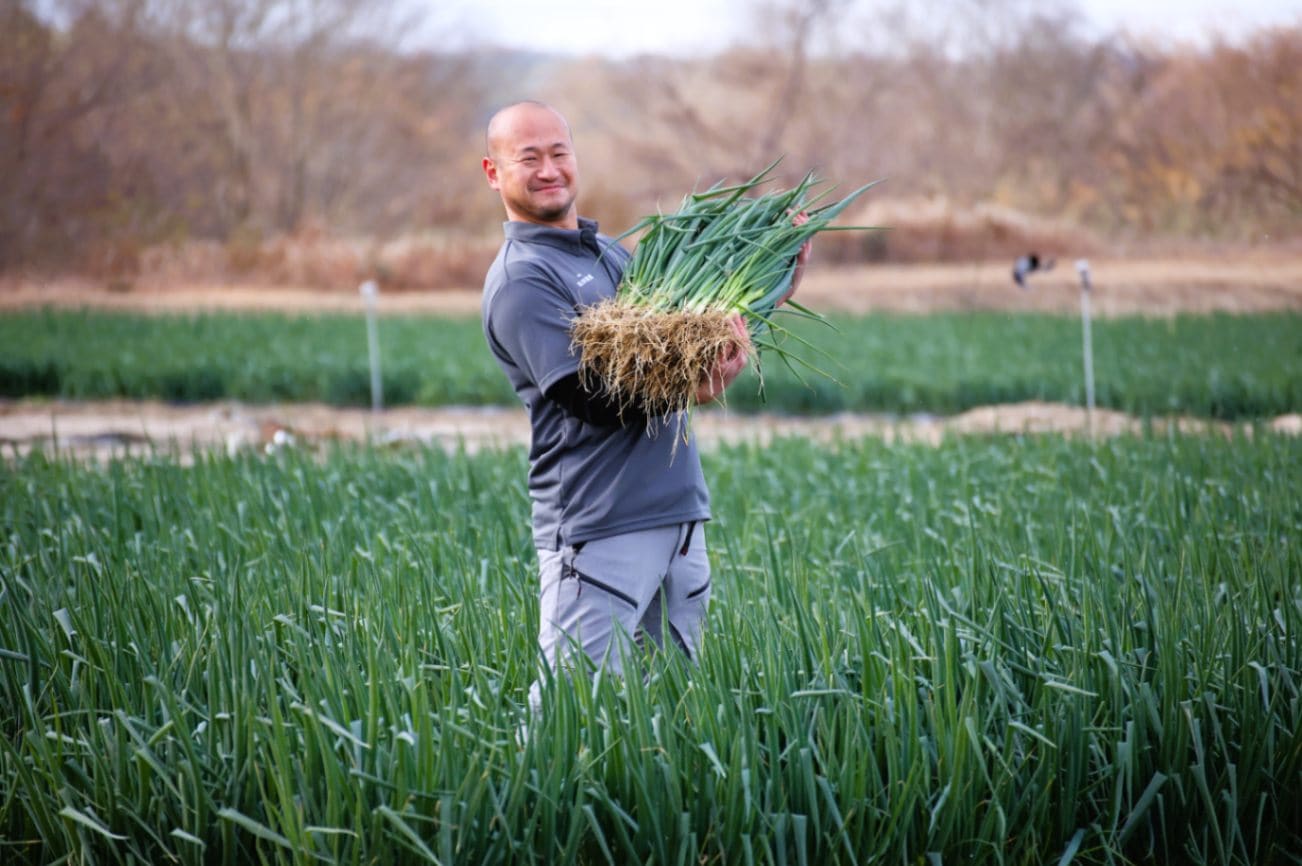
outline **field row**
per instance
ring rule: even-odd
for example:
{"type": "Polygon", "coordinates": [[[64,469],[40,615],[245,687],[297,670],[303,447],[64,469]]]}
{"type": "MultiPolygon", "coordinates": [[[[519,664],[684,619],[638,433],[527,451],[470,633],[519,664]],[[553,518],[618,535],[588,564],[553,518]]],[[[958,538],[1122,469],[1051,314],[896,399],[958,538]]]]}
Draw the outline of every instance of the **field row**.
{"type": "Polygon", "coordinates": [[[199,456],[187,469],[166,455],[94,466],[32,455],[0,466],[0,858],[13,863],[77,862],[598,863],[1293,863],[1302,847],[1302,545],[1302,442],[1263,434],[1249,440],[1191,437],[1122,438],[1095,445],[1040,437],[948,440],[938,448],[865,442],[818,450],[797,439],[706,454],[717,519],[709,525],[715,597],[699,667],[657,655],[643,659],[646,677],[547,682],[545,715],[518,740],[526,690],[535,670],[536,589],[521,449],[458,454],[436,449],[389,453],[348,446],[325,455],[199,456]]]}
{"type": "MultiPolygon", "coordinates": [[[[115,313],[38,311],[0,316],[0,396],[129,397],[189,402],[229,398],[252,402],[319,401],[337,405],[369,405],[371,397],[365,328],[360,317],[217,314],[155,317],[115,313]]],[[[730,405],[743,411],[761,409],[800,414],[857,411],[955,413],[980,405],[1031,400],[1084,404],[1080,323],[1070,316],[981,314],[891,315],[833,318],[835,330],[804,322],[791,322],[794,332],[818,347],[797,352],[829,375],[789,370],[775,357],[762,364],[763,395],[753,372],[728,392],[730,405]]],[[[1302,409],[1302,314],[1281,313],[1249,316],[1186,316],[1169,319],[1122,318],[1095,322],[1094,351],[1098,404],[1142,416],[1184,414],[1223,419],[1262,418],[1302,409]]],[[[383,392],[386,405],[518,405],[487,349],[476,318],[410,317],[382,319],[380,328],[383,392]]]]}

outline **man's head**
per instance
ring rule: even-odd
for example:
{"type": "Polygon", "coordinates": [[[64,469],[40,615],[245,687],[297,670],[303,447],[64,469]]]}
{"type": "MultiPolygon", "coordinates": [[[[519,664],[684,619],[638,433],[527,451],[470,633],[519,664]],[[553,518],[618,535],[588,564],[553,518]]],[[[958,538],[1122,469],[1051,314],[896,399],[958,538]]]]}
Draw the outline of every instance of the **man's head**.
{"type": "Polygon", "coordinates": [[[486,135],[487,152],[481,163],[490,187],[499,192],[509,219],[571,229],[577,228],[578,170],[569,127],[563,116],[554,109],[540,102],[527,101],[513,104],[498,111],[489,122],[486,135]]]}

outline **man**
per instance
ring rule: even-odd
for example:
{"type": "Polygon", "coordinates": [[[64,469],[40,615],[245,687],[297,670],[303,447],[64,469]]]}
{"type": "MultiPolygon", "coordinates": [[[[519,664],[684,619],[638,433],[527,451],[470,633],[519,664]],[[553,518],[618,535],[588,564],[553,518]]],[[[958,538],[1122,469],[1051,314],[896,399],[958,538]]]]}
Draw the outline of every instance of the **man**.
{"type": "MultiPolygon", "coordinates": [[[[648,433],[648,418],[634,407],[621,409],[583,384],[571,346],[570,324],[583,308],[613,296],[630,255],[577,213],[578,169],[568,122],[550,106],[530,100],[505,107],[490,120],[482,167],[490,187],[498,192],[506,212],[505,241],[487,275],[482,304],[483,326],[488,345],[530,414],[529,488],[533,506],[533,532],[540,565],[540,645],[547,663],[556,669],[574,648],[618,675],[622,669],[621,635],[676,646],[690,658],[697,656],[710,595],[710,575],[702,523],[710,518],[709,500],[694,436],[676,446],[673,425],[651,418],[651,430],[666,429],[664,436],[648,433]]],[[[742,350],[720,357],[695,396],[699,405],[716,400],[744,369],[748,352],[742,350]]],[[[536,713],[540,707],[540,685],[532,684],[529,703],[536,713]]],[[[798,258],[793,291],[809,254],[807,246],[798,258]]],[[[734,321],[742,337],[747,333],[739,315],[734,321]]]]}

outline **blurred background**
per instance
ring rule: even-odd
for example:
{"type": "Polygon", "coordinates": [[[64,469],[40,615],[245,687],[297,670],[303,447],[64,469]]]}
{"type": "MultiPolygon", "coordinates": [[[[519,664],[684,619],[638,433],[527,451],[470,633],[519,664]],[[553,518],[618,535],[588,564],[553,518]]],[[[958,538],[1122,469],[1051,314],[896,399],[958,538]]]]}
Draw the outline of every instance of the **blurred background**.
{"type": "Polygon", "coordinates": [[[1007,261],[1030,248],[1048,254],[1164,255],[1299,249],[1302,241],[1302,3],[1154,3],[961,0],[950,2],[659,0],[655,3],[358,2],[335,0],[0,0],[0,273],[13,280],[75,274],[116,290],[208,281],[351,290],[370,277],[388,291],[478,287],[500,240],[501,208],[479,173],[483,124],[499,105],[525,97],[551,101],[570,119],[582,165],[582,211],[617,233],[654,208],[672,209],[690,188],[750,174],[782,154],[786,182],[811,169],[843,188],[885,179],[845,221],[890,226],[891,232],[842,233],[819,240],[823,263],[1007,261]]]}

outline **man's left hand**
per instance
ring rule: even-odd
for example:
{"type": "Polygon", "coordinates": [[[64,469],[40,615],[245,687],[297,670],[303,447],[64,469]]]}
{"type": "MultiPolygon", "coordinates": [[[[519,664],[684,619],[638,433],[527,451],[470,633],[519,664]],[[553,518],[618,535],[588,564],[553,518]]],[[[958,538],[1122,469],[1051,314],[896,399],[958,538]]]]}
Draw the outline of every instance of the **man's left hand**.
{"type": "MultiPolygon", "coordinates": [[[[793,296],[802,279],[805,268],[810,258],[812,249],[812,238],[804,243],[795,257],[795,265],[790,286],[788,290],[775,306],[780,306],[793,296]]],[[[809,218],[807,213],[803,211],[792,216],[792,223],[797,226],[805,224],[809,218]]]]}
{"type": "Polygon", "coordinates": [[[744,320],[740,314],[735,314],[729,319],[737,341],[728,345],[720,355],[715,364],[697,390],[694,400],[699,406],[713,401],[723,394],[724,390],[737,378],[745,367],[752,349],[749,333],[744,320]]]}

